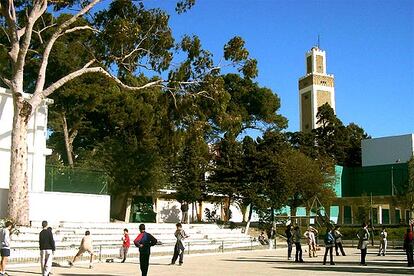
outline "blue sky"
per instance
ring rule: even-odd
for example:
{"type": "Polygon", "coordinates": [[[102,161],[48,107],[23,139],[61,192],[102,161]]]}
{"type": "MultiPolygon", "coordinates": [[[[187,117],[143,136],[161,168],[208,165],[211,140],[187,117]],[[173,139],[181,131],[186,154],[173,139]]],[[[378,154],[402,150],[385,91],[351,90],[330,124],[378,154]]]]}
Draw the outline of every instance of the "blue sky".
{"type": "Polygon", "coordinates": [[[258,60],[259,76],[256,80],[260,85],[271,88],[281,99],[282,104],[280,113],[288,118],[290,131],[299,130],[298,78],[305,74],[304,54],[317,42],[317,34],[321,37],[321,48],[327,52],[327,72],[335,75],[336,107],[338,117],[346,124],[354,122],[360,125],[373,137],[378,137],[414,133],[414,1],[410,0],[284,0],[197,0],[196,5],[187,13],[178,15],[173,11],[175,0],[149,0],[147,4],[167,10],[171,15],[170,21],[175,37],[179,38],[184,34],[197,34],[201,39],[204,47],[220,57],[223,45],[233,36],[238,35],[243,37],[252,56],[258,60]]]}

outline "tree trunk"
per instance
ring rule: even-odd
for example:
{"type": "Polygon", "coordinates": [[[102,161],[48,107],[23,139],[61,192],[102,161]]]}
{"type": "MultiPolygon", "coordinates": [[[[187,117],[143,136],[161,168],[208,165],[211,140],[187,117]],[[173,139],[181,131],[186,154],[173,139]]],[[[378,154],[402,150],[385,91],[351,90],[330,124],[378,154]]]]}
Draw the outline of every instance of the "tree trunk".
{"type": "Polygon", "coordinates": [[[291,224],[293,225],[297,223],[297,219],[296,215],[297,211],[297,207],[293,206],[292,205],[290,211],[291,215],[290,213],[291,217],[291,224]]]}
{"type": "Polygon", "coordinates": [[[249,211],[248,218],[245,231],[245,234],[248,235],[249,230],[251,222],[252,215],[253,211],[253,206],[252,202],[249,206],[249,211]]]}
{"type": "Polygon", "coordinates": [[[126,217],[126,213],[128,201],[128,193],[124,192],[125,193],[112,194],[111,197],[111,203],[110,214],[111,218],[114,218],[118,220],[124,221],[126,217]]]}
{"type": "Polygon", "coordinates": [[[74,167],[73,154],[73,143],[72,145],[73,139],[71,140],[69,136],[69,132],[67,122],[66,117],[64,113],[61,113],[62,126],[63,130],[64,139],[66,152],[67,154],[67,160],[70,167],[72,168],[74,167]]]}
{"type": "Polygon", "coordinates": [[[11,143],[10,180],[10,185],[8,199],[8,217],[12,219],[16,224],[25,226],[29,225],[29,198],[28,187],[27,164],[28,153],[27,144],[28,123],[31,112],[31,105],[24,100],[22,95],[18,93],[13,93],[14,110],[12,136],[11,139],[11,143]]]}
{"type": "Polygon", "coordinates": [[[198,222],[201,222],[202,220],[202,213],[203,215],[202,211],[203,213],[202,206],[202,200],[199,200],[198,203],[198,212],[197,214],[198,218],[198,222]]]}

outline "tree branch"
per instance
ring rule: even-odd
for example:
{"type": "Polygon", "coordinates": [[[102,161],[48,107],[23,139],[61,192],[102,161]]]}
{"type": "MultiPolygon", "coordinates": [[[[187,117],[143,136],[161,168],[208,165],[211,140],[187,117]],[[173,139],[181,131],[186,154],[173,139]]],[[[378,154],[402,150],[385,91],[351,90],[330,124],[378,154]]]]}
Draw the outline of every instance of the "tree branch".
{"type": "MultiPolygon", "coordinates": [[[[165,81],[159,80],[153,81],[141,86],[137,87],[129,86],[125,84],[120,80],[116,77],[107,72],[106,70],[101,67],[93,67],[89,68],[86,64],[84,67],[65,76],[49,86],[47,89],[43,90],[41,94],[41,98],[46,98],[56,90],[68,82],[82,75],[89,73],[99,73],[104,75],[116,82],[120,87],[126,90],[134,91],[156,86],[163,87],[162,83],[165,81]]],[[[87,63],[92,65],[92,62],[87,63]]]]}
{"type": "MultiPolygon", "coordinates": [[[[27,19],[26,25],[24,29],[23,41],[19,44],[21,45],[18,52],[17,58],[15,62],[15,70],[14,74],[16,75],[15,78],[21,78],[23,77],[25,61],[28,50],[29,49],[33,32],[33,27],[36,22],[42,15],[46,11],[47,5],[47,0],[34,0],[33,7],[27,19]]],[[[19,41],[20,39],[19,34],[17,34],[19,41]]]]}
{"type": "Polygon", "coordinates": [[[43,57],[39,71],[35,89],[34,93],[35,95],[43,92],[46,76],[46,71],[48,63],[49,56],[54,44],[59,37],[65,33],[69,33],[78,30],[85,29],[81,27],[75,27],[71,29],[63,31],[68,27],[87,12],[94,6],[102,0],[94,0],[89,4],[72,17],[60,25],[52,36],[47,44],[43,54],[43,57]]]}
{"type": "Polygon", "coordinates": [[[3,26],[1,26],[1,28],[6,36],[9,42],[11,42],[9,35],[3,26]]]}
{"type": "Polygon", "coordinates": [[[37,34],[39,38],[41,44],[43,44],[44,43],[41,35],[42,32],[52,27],[56,26],[56,24],[53,24],[46,26],[40,30],[35,31],[37,30],[32,31],[37,34]]]}
{"type": "Polygon", "coordinates": [[[8,36],[11,46],[11,48],[8,54],[12,61],[16,61],[19,50],[19,39],[17,33],[17,26],[16,17],[12,15],[14,14],[15,16],[14,5],[13,1],[7,1],[1,0],[0,11],[4,17],[7,23],[8,29],[8,36]]]}
{"type": "Polygon", "coordinates": [[[12,88],[12,84],[10,80],[0,75],[0,78],[3,82],[4,83],[11,89],[12,88]]]}
{"type": "Polygon", "coordinates": [[[71,33],[76,31],[83,30],[90,30],[94,32],[99,32],[99,30],[86,25],[87,26],[78,26],[67,30],[60,34],[59,37],[64,35],[65,34],[71,33]]]}

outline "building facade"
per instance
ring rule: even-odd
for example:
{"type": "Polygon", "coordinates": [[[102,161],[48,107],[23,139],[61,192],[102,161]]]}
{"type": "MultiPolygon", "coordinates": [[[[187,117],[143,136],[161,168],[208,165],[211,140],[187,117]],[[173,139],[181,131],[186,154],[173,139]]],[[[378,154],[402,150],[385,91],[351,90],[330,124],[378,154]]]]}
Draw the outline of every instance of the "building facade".
{"type": "Polygon", "coordinates": [[[343,224],[359,224],[367,215],[374,224],[395,224],[406,223],[414,217],[413,210],[411,210],[412,198],[405,196],[406,191],[409,184],[409,167],[408,162],[414,156],[412,134],[395,136],[362,140],[362,153],[363,167],[343,168],[340,175],[342,191],[341,196],[337,198],[333,205],[339,206],[338,223],[343,224]]]}

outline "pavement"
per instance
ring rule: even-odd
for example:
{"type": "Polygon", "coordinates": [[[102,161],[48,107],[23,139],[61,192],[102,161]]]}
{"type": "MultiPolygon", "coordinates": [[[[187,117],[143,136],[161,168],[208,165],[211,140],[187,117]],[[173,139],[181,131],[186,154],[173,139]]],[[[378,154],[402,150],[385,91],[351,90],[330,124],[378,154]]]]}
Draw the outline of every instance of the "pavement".
{"type": "MultiPolygon", "coordinates": [[[[336,265],[322,265],[323,252],[319,251],[319,256],[315,258],[309,258],[304,250],[304,263],[296,263],[286,258],[286,248],[281,249],[269,250],[242,251],[218,253],[185,255],[183,266],[169,265],[171,256],[152,256],[150,262],[149,276],[187,275],[192,276],[216,275],[225,276],[231,275],[240,276],[249,275],[253,276],[270,275],[306,276],[315,275],[329,276],[334,275],[349,275],[355,273],[359,276],[368,275],[414,275],[414,268],[407,267],[406,256],[402,250],[389,250],[386,256],[376,256],[376,249],[368,249],[367,266],[359,266],[359,250],[351,248],[344,248],[348,256],[334,256],[336,265]]],[[[66,263],[59,267],[53,267],[53,276],[78,276],[82,275],[101,276],[124,276],[141,275],[137,258],[128,260],[124,263],[119,263],[119,259],[112,263],[101,263],[95,262],[92,269],[88,269],[88,263],[76,263],[71,269],[66,263]]],[[[20,267],[16,265],[9,267],[8,272],[10,276],[29,276],[40,275],[40,265],[20,267]]]]}

